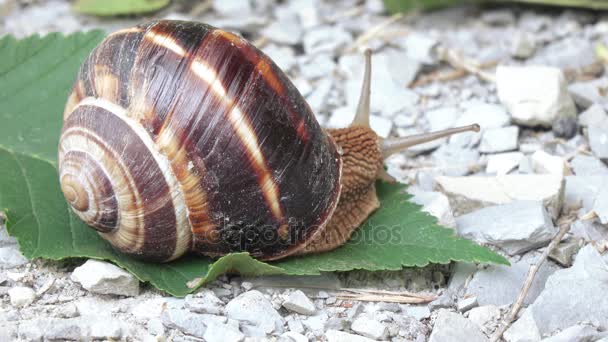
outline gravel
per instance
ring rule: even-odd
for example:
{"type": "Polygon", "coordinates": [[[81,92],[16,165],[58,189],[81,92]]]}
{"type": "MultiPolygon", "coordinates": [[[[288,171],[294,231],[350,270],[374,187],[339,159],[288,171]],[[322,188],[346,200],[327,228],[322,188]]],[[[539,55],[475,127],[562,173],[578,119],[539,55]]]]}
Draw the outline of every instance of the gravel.
{"type": "MultiPolygon", "coordinates": [[[[362,48],[373,48],[371,126],[382,137],[400,136],[478,123],[482,132],[461,134],[422,145],[387,160],[388,172],[409,186],[414,201],[443,224],[504,254],[513,266],[460,264],[449,266],[434,265],[401,271],[326,273],[319,276],[246,278],[234,275],[221,277],[187,298],[171,298],[114,266],[101,261],[28,261],[18,250],[17,241],[0,228],[0,340],[12,340],[245,341],[253,340],[302,341],[487,341],[516,297],[528,271],[556,230],[555,225],[567,215],[578,215],[569,232],[540,269],[524,304],[528,307],[505,334],[505,341],[573,341],[606,339],[606,257],[599,251],[608,239],[608,114],[608,76],[596,66],[595,45],[607,43],[608,25],[604,16],[584,11],[520,6],[495,8],[467,6],[422,13],[390,25],[360,46],[356,39],[389,18],[380,0],[352,1],[258,1],[214,0],[206,11],[179,0],[149,17],[193,19],[238,32],[259,45],[286,73],[305,98],[324,127],[345,127],[351,122],[358,102],[364,63],[362,48]],[[448,47],[479,63],[498,61],[498,68],[483,69],[497,80],[489,83],[471,74],[451,80],[421,82],[429,76],[448,73],[454,69],[441,62],[439,52],[448,47]],[[341,299],[339,292],[343,287],[430,293],[439,296],[434,302],[414,305],[341,299]]],[[[67,0],[0,0],[0,34],[8,33],[20,38],[31,34],[58,31],[66,33],[100,27],[110,32],[146,20],[142,17],[98,18],[75,14],[67,0]]]]}

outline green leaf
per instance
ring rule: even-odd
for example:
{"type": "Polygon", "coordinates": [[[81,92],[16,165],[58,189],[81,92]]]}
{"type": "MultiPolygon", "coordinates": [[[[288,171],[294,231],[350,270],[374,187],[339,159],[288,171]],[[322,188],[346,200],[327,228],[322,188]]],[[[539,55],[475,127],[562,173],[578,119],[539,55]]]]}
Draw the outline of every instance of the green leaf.
{"type": "Polygon", "coordinates": [[[70,209],[63,197],[58,183],[56,153],[64,105],[81,62],[103,37],[103,32],[94,31],[66,36],[52,34],[42,38],[35,36],[19,41],[11,37],[0,39],[0,118],[0,207],[6,212],[8,232],[18,239],[21,250],[26,257],[58,260],[68,258],[92,258],[109,260],[131,272],[141,280],[175,296],[183,296],[227,271],[250,275],[287,274],[296,275],[318,274],[323,271],[346,271],[355,269],[378,270],[397,270],[407,266],[423,266],[429,263],[447,263],[452,261],[508,263],[504,258],[467,240],[455,237],[452,230],[438,226],[433,217],[421,211],[419,206],[409,202],[404,185],[377,183],[381,206],[346,245],[332,252],[304,257],[296,257],[268,264],[251,258],[247,253],[235,253],[216,260],[192,255],[164,264],[145,263],[115,252],[95,231],[87,227],[70,209]]]}
{"type": "Polygon", "coordinates": [[[170,3],[170,0],[77,0],[74,5],[75,10],[81,13],[99,16],[110,16],[136,14],[140,14],[154,12],[166,6],[170,3]]]}

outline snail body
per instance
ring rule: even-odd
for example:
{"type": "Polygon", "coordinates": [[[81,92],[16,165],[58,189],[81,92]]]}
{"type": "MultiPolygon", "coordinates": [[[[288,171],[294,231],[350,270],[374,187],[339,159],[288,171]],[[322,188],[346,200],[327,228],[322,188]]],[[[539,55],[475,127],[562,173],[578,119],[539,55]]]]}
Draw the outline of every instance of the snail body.
{"type": "Polygon", "coordinates": [[[146,260],[161,262],[176,259],[189,251],[210,256],[219,256],[238,251],[247,251],[261,260],[273,260],[291,255],[326,251],[342,245],[353,232],[379,205],[374,188],[375,179],[383,175],[382,162],[387,155],[410,145],[455,132],[444,132],[407,139],[383,141],[369,127],[369,53],[361,103],[352,127],[325,131],[320,127],[306,102],[282,71],[265,55],[245,40],[231,33],[200,23],[177,21],[155,21],[111,34],[92,52],[82,65],[64,111],[64,122],[59,145],[59,177],[62,191],[76,214],[120,251],[146,260]]]}

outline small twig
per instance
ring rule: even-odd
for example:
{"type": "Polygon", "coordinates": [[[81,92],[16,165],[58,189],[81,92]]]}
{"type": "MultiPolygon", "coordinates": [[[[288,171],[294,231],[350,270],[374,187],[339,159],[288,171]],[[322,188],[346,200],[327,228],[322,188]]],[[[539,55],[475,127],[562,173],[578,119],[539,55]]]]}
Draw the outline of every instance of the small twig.
{"type": "Polygon", "coordinates": [[[369,290],[357,289],[342,289],[349,292],[343,292],[336,294],[337,299],[375,302],[389,302],[407,304],[414,304],[427,303],[434,300],[438,297],[433,294],[419,294],[406,291],[401,292],[397,291],[369,290]]]}
{"type": "Polygon", "coordinates": [[[541,255],[536,263],[530,266],[526,279],[518,296],[509,313],[490,340],[492,342],[496,342],[500,340],[505,331],[509,328],[511,324],[516,318],[523,305],[534,279],[536,274],[551,252],[560,242],[565,234],[569,231],[572,223],[574,222],[575,218],[567,218],[560,226],[561,228],[541,255]]]}
{"type": "MultiPolygon", "coordinates": [[[[430,74],[422,76],[415,81],[410,84],[409,87],[412,88],[429,84],[435,82],[443,82],[450,81],[462,78],[468,74],[467,70],[461,68],[452,70],[446,72],[444,71],[436,71],[430,74]]],[[[496,66],[498,63],[498,61],[489,61],[478,64],[480,69],[484,69],[496,66]]]]}
{"type": "Polygon", "coordinates": [[[448,63],[453,67],[457,69],[463,69],[469,73],[473,74],[485,81],[495,83],[495,75],[494,75],[483,70],[481,65],[482,64],[472,59],[467,58],[457,51],[456,50],[443,47],[437,47],[437,53],[440,59],[448,63]]]}
{"type": "Polygon", "coordinates": [[[347,53],[356,51],[358,48],[364,45],[369,41],[375,37],[387,27],[403,18],[403,13],[396,13],[390,17],[386,20],[381,22],[375,26],[364,32],[355,40],[353,44],[345,49],[344,52],[347,53]]]}

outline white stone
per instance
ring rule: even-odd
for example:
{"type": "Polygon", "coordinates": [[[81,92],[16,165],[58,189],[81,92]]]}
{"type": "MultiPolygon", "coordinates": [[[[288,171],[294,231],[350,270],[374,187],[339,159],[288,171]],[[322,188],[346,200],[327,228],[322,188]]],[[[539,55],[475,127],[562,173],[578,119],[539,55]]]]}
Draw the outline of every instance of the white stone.
{"type": "Polygon", "coordinates": [[[233,0],[215,0],[212,2],[213,8],[220,15],[228,17],[233,16],[237,14],[241,15],[250,13],[253,10],[249,1],[233,0]]]}
{"type": "Polygon", "coordinates": [[[563,203],[564,193],[564,178],[553,175],[504,175],[506,176],[486,177],[473,176],[469,177],[450,177],[442,176],[436,177],[436,182],[448,196],[454,198],[462,212],[469,212],[474,209],[490,205],[510,203],[517,200],[542,201],[554,218],[558,217],[563,203]]]}
{"type": "Polygon", "coordinates": [[[365,337],[352,334],[336,330],[330,329],[325,334],[328,342],[373,342],[374,340],[365,337]]]}
{"type": "Polygon", "coordinates": [[[584,127],[592,126],[600,124],[608,120],[608,116],[606,112],[601,105],[597,104],[593,104],[578,116],[579,124],[584,127]]]}
{"type": "Polygon", "coordinates": [[[580,250],[572,267],[557,271],[547,279],[544,290],[527,310],[533,312],[533,318],[542,334],[548,334],[558,329],[565,329],[573,325],[584,321],[604,330],[608,328],[608,297],[604,294],[608,293],[608,265],[605,256],[600,255],[593,245],[589,244],[580,250]],[[578,295],[572,295],[573,288],[578,295]]]}
{"type": "Polygon", "coordinates": [[[439,192],[425,191],[415,186],[408,187],[408,192],[414,196],[409,200],[415,203],[423,206],[422,210],[436,217],[439,223],[447,227],[455,228],[456,224],[448,198],[443,194],[439,192]]]}
{"type": "Polygon", "coordinates": [[[601,159],[608,159],[608,119],[602,122],[588,127],[588,134],[589,144],[593,153],[597,157],[601,159]]]}
{"type": "Polygon", "coordinates": [[[186,334],[201,338],[204,336],[207,326],[213,323],[221,324],[225,324],[227,320],[226,317],[218,316],[207,314],[201,314],[193,313],[187,310],[179,309],[172,309],[164,310],[161,316],[162,322],[166,327],[180,330],[186,334]]]}
{"type": "Polygon", "coordinates": [[[474,146],[479,142],[484,131],[488,129],[504,127],[508,125],[510,121],[510,118],[503,106],[499,105],[475,101],[471,101],[463,104],[462,105],[465,110],[463,114],[456,120],[454,126],[462,126],[474,124],[478,124],[482,130],[478,133],[474,132],[466,132],[454,135],[449,138],[450,144],[454,144],[460,146],[474,146]]]}
{"type": "Polygon", "coordinates": [[[594,205],[595,200],[601,189],[605,188],[608,184],[608,176],[567,176],[565,179],[566,183],[565,187],[564,208],[568,210],[583,208],[587,212],[592,210],[594,205]]]}
{"type": "Polygon", "coordinates": [[[386,336],[388,331],[386,325],[371,318],[366,316],[360,316],[351,324],[351,329],[358,334],[375,340],[379,340],[386,336]]]}
{"type": "Polygon", "coordinates": [[[316,308],[313,302],[300,290],[296,290],[290,294],[286,300],[281,304],[287,309],[294,312],[306,315],[311,315],[316,312],[316,308]]]}
{"type": "Polygon", "coordinates": [[[314,316],[312,316],[303,321],[303,325],[307,327],[310,331],[315,332],[325,331],[325,326],[329,318],[326,312],[322,311],[323,312],[318,313],[314,316]]]}
{"type": "MultiPolygon", "coordinates": [[[[480,306],[489,305],[494,305],[499,306],[512,304],[516,299],[528,272],[530,266],[538,261],[538,253],[530,254],[524,256],[521,261],[513,262],[511,266],[496,265],[492,265],[477,271],[469,283],[465,294],[477,297],[477,300],[480,306]]],[[[540,268],[532,284],[524,303],[529,304],[533,302],[539,295],[543,289],[547,278],[560,267],[550,262],[545,262],[540,268]]]]}
{"type": "Polygon", "coordinates": [[[470,310],[478,305],[476,296],[470,296],[472,297],[467,297],[462,299],[457,302],[457,309],[458,311],[463,313],[470,310]]]}
{"type": "MultiPolygon", "coordinates": [[[[442,130],[454,127],[459,116],[460,116],[461,112],[457,107],[442,107],[427,111],[424,115],[428,121],[429,127],[429,131],[435,131],[442,130]]],[[[441,138],[422,144],[410,147],[407,151],[423,152],[435,149],[444,143],[449,138],[441,138]]]]}
{"type": "Polygon", "coordinates": [[[441,309],[435,321],[435,324],[429,339],[429,342],[451,342],[455,341],[482,342],[488,340],[478,327],[472,322],[460,315],[443,309],[441,309]]]}
{"type": "Polygon", "coordinates": [[[532,167],[535,173],[542,174],[552,174],[562,176],[566,175],[568,172],[568,168],[566,163],[564,159],[558,156],[551,155],[541,150],[537,150],[531,157],[532,167]]]}
{"type": "Polygon", "coordinates": [[[315,84],[312,91],[306,98],[307,103],[309,104],[314,113],[319,113],[325,107],[328,97],[333,86],[333,81],[330,79],[324,78],[318,80],[315,84]]]}
{"type": "Polygon", "coordinates": [[[28,287],[18,286],[12,288],[8,290],[8,294],[10,298],[11,305],[18,307],[24,307],[29,305],[35,300],[36,296],[35,291],[28,287]]]}
{"type": "Polygon", "coordinates": [[[428,318],[432,315],[431,314],[429,307],[426,305],[411,305],[413,306],[408,306],[405,310],[406,314],[413,317],[417,320],[420,320],[428,318]]]}
{"type": "Polygon", "coordinates": [[[595,199],[593,206],[593,210],[598,217],[599,221],[603,224],[608,224],[608,188],[602,188],[595,199]]]}
{"type": "Polygon", "coordinates": [[[406,51],[409,57],[422,63],[427,64],[433,64],[437,63],[438,59],[436,49],[439,44],[437,40],[429,36],[420,33],[412,32],[406,36],[404,43],[406,51]]]}
{"type": "Polygon", "coordinates": [[[581,155],[579,154],[570,161],[570,165],[577,176],[608,176],[608,167],[600,160],[592,156],[581,155]]]}
{"type": "Polygon", "coordinates": [[[553,336],[542,340],[544,342],[568,342],[591,341],[599,341],[599,339],[608,335],[606,332],[599,332],[597,328],[589,325],[578,324],[565,329],[553,336]]]}
{"type": "Polygon", "coordinates": [[[27,263],[28,261],[23,255],[20,251],[17,245],[12,244],[6,246],[0,247],[0,269],[8,269],[23,265],[27,263]]]}
{"type": "Polygon", "coordinates": [[[527,126],[541,126],[550,127],[557,119],[576,115],[576,109],[573,102],[568,93],[565,77],[559,68],[540,66],[498,66],[496,73],[496,79],[497,93],[500,100],[507,108],[515,122],[527,126]]]}
{"type": "Polygon", "coordinates": [[[213,323],[208,324],[203,337],[207,342],[237,342],[242,341],[245,337],[245,335],[239,331],[227,325],[223,324],[213,323]]]}
{"type": "Polygon", "coordinates": [[[220,314],[223,310],[224,303],[216,296],[214,292],[208,289],[202,289],[194,295],[190,295],[186,296],[185,301],[185,305],[190,311],[199,313],[220,314]]]}
{"type": "Polygon", "coordinates": [[[513,57],[524,59],[532,56],[536,50],[535,40],[533,36],[527,33],[519,32],[515,34],[511,42],[511,48],[510,52],[513,57]]]}
{"type": "Polygon", "coordinates": [[[483,327],[487,324],[500,318],[500,310],[497,306],[493,305],[483,305],[485,306],[474,307],[468,311],[468,319],[477,324],[478,326],[483,327]]]}
{"type": "Polygon", "coordinates": [[[541,337],[541,334],[529,310],[526,310],[522,316],[516,321],[505,331],[504,336],[505,341],[510,342],[537,341],[540,341],[541,337]]]}
{"type": "Polygon", "coordinates": [[[456,222],[459,235],[467,238],[471,238],[481,243],[486,243],[498,246],[511,255],[516,255],[547,244],[557,231],[552,222],[551,218],[540,201],[515,201],[507,204],[483,208],[457,218],[456,222]]]}
{"type": "Polygon", "coordinates": [[[75,269],[71,276],[72,280],[79,283],[87,290],[95,293],[106,294],[111,294],[129,296],[136,296],[139,292],[139,281],[133,275],[114,265],[107,262],[90,259],[75,269]]]}
{"type": "Polygon", "coordinates": [[[320,26],[310,30],[304,35],[303,42],[304,48],[307,54],[312,55],[323,52],[331,53],[333,54],[338,52],[352,42],[352,35],[339,26],[320,26]]]}
{"type": "Polygon", "coordinates": [[[271,333],[284,324],[284,320],[274,308],[268,299],[260,292],[256,290],[252,290],[244,293],[233,299],[226,305],[225,310],[226,317],[241,321],[246,321],[263,328],[266,333],[271,333]]]}
{"type": "Polygon", "coordinates": [[[268,44],[267,46],[263,47],[263,51],[274,61],[281,70],[285,71],[289,70],[296,65],[296,60],[295,55],[293,49],[287,47],[279,46],[272,44],[268,44]]]}
{"type": "Polygon", "coordinates": [[[604,94],[604,90],[608,85],[608,76],[590,81],[573,83],[567,88],[576,104],[583,108],[588,108],[594,104],[602,106],[604,110],[608,110],[608,100],[604,94]]]}
{"type": "Polygon", "coordinates": [[[287,332],[286,332],[281,335],[279,341],[282,342],[307,342],[309,341],[307,337],[299,333],[291,331],[287,332]]]}
{"type": "Polygon", "coordinates": [[[518,144],[519,128],[516,126],[505,127],[488,129],[484,131],[479,150],[483,153],[496,153],[509,151],[517,149],[518,144]]]}
{"type": "Polygon", "coordinates": [[[490,174],[503,175],[507,174],[516,168],[520,163],[522,158],[524,158],[524,154],[520,152],[507,152],[509,153],[492,154],[487,157],[486,173],[490,174]]]}
{"type": "Polygon", "coordinates": [[[332,58],[329,54],[318,54],[310,58],[306,58],[306,60],[300,63],[300,71],[302,76],[307,79],[317,79],[321,77],[325,77],[328,75],[333,73],[336,67],[336,65],[332,58]]]}
{"type": "Polygon", "coordinates": [[[463,176],[468,174],[479,167],[479,153],[476,149],[472,149],[451,144],[446,144],[439,147],[436,151],[432,153],[433,160],[435,161],[435,169],[440,170],[442,174],[450,176],[463,176]]]}
{"type": "Polygon", "coordinates": [[[374,115],[370,115],[370,126],[379,137],[384,138],[388,138],[391,132],[393,125],[392,120],[380,116],[374,115]]]}
{"type": "Polygon", "coordinates": [[[268,26],[261,31],[262,35],[266,37],[270,40],[277,43],[284,44],[294,45],[299,43],[302,37],[303,31],[296,16],[290,16],[282,17],[278,20],[272,21],[268,26]]]}

